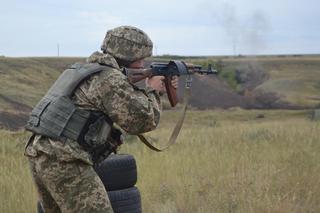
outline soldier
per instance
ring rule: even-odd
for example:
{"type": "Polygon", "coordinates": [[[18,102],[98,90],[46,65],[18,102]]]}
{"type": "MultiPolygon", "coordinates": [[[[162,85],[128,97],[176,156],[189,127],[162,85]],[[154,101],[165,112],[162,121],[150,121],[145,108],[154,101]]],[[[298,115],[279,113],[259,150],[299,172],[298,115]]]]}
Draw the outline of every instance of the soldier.
{"type": "MultiPolygon", "coordinates": [[[[93,168],[93,164],[108,156],[121,143],[119,131],[112,126],[114,122],[129,134],[138,134],[155,129],[160,119],[161,105],[159,94],[165,92],[162,76],[156,76],[146,80],[146,89],[142,90],[131,84],[122,72],[121,68],[125,67],[132,68],[143,68],[144,58],[151,56],[153,44],[147,35],[140,29],[129,26],[121,26],[108,31],[101,47],[102,52],[94,52],[88,59],[88,64],[75,64],[63,72],[47,93],[33,110],[25,128],[33,133],[26,146],[25,153],[29,160],[32,173],[39,195],[46,213],[55,212],[113,212],[108,196],[103,184],[93,168]]],[[[177,88],[178,84],[177,77],[172,82],[173,87],[177,88]]]]}

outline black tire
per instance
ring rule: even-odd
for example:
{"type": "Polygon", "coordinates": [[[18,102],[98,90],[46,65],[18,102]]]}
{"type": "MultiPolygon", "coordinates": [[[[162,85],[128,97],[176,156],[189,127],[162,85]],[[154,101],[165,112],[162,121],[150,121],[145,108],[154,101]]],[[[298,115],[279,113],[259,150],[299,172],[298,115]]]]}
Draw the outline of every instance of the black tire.
{"type": "Polygon", "coordinates": [[[119,154],[115,154],[117,155],[112,155],[95,167],[96,171],[103,183],[107,191],[111,191],[133,187],[137,181],[137,171],[135,159],[131,155],[119,154]]]}
{"type": "Polygon", "coordinates": [[[139,190],[135,187],[131,187],[131,188],[113,191],[108,191],[108,195],[113,209],[114,213],[140,213],[142,212],[141,203],[141,198],[139,190]]]}

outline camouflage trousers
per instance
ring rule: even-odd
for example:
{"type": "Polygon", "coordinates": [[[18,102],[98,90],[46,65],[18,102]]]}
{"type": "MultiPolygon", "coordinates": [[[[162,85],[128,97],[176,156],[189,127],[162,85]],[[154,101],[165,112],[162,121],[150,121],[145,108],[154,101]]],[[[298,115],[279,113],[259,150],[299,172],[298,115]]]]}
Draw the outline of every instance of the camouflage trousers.
{"type": "Polygon", "coordinates": [[[28,157],[29,159],[31,171],[41,200],[46,213],[56,213],[60,212],[65,213],[89,213],[112,213],[113,211],[106,191],[103,184],[91,165],[85,163],[81,161],[76,161],[66,162],[57,160],[56,156],[43,153],[35,157],[28,157]]]}

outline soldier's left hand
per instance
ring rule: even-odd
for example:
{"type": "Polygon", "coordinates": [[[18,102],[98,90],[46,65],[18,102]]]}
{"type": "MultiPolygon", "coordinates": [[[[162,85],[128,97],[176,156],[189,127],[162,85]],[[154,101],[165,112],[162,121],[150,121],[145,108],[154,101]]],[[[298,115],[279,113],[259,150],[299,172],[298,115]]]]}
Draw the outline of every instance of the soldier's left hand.
{"type": "Polygon", "coordinates": [[[178,76],[173,76],[171,81],[171,85],[176,89],[178,88],[178,76]]]}

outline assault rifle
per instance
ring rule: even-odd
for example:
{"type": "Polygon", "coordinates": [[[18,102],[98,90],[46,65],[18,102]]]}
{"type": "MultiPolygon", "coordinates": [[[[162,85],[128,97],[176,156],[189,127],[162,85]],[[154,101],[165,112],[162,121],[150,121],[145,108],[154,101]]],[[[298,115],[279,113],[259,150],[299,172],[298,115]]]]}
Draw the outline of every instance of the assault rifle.
{"type": "Polygon", "coordinates": [[[135,83],[147,78],[154,76],[164,76],[165,78],[164,82],[166,87],[168,98],[172,107],[174,107],[178,102],[177,93],[175,88],[171,84],[172,77],[175,76],[187,75],[186,87],[191,87],[191,74],[199,73],[200,74],[218,74],[217,70],[213,69],[211,64],[209,64],[208,69],[202,69],[203,66],[186,63],[182,61],[177,60],[173,60],[168,63],[151,63],[150,68],[142,69],[136,69],[124,68],[123,72],[128,78],[131,83],[135,83]]]}

